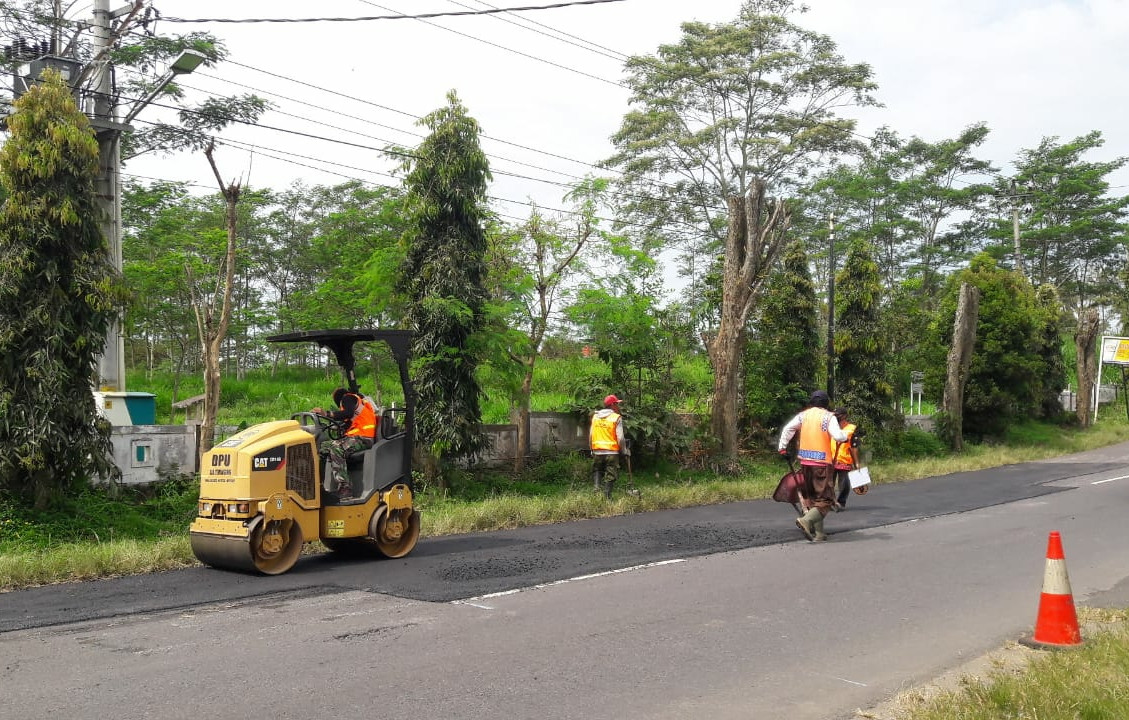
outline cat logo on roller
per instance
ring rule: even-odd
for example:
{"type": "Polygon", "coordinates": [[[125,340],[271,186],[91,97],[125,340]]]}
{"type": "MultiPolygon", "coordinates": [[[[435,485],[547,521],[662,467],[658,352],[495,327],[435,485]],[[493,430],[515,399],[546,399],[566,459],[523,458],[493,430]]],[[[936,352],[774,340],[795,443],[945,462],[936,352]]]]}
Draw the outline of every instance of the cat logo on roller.
{"type": "Polygon", "coordinates": [[[333,351],[347,381],[350,393],[361,394],[356,380],[353,347],[358,342],[384,343],[397,363],[403,394],[402,406],[380,409],[372,447],[351,457],[348,470],[355,497],[340,500],[328,485],[327,459],[319,450],[323,440],[339,438],[347,429],[328,417],[307,412],[296,412],[290,419],[261,423],[235,435],[203,455],[198,513],[190,528],[191,547],[198,560],[213,567],[273,575],[284,573],[296,564],[305,543],[319,541],[335,553],[395,558],[406,556],[415,548],[420,532],[420,513],[413,505],[412,454],[414,395],[408,374],[411,333],[401,330],[324,330],[295,332],[266,338],[276,343],[311,342],[333,351]]]}

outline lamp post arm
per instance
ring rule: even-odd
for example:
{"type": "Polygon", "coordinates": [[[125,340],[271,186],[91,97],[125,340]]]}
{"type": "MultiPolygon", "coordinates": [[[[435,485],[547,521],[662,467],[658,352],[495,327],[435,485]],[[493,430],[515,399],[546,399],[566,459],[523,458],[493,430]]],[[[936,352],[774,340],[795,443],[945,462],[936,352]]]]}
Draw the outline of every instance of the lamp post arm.
{"type": "Polygon", "coordinates": [[[142,99],[136,102],[124,118],[123,123],[127,125],[131,123],[142,110],[170,83],[177,73],[168,70],[159,80],[156,86],[142,99]]]}

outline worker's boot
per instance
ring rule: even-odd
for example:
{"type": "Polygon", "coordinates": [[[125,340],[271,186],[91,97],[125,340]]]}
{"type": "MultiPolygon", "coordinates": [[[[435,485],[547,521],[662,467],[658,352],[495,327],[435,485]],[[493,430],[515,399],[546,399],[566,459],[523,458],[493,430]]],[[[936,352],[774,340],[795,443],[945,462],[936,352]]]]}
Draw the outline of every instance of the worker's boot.
{"type": "Polygon", "coordinates": [[[824,531],[824,517],[816,508],[816,520],[812,523],[813,535],[814,535],[813,540],[817,542],[822,542],[827,540],[827,535],[824,531]]]}
{"type": "Polygon", "coordinates": [[[614,485],[614,480],[607,480],[604,484],[604,495],[606,499],[610,500],[612,496],[612,493],[614,485]]]}
{"type": "Polygon", "coordinates": [[[810,508],[803,516],[796,518],[796,525],[804,534],[808,540],[815,540],[815,526],[816,518],[821,518],[818,508],[810,508]]]}

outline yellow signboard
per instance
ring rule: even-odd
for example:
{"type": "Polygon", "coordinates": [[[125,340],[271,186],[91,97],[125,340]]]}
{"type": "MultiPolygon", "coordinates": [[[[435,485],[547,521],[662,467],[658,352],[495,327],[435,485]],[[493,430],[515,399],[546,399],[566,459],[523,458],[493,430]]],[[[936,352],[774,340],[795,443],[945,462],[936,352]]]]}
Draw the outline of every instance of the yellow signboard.
{"type": "Polygon", "coordinates": [[[1115,337],[1102,337],[1102,355],[1101,360],[1103,363],[1120,365],[1129,365],[1129,338],[1115,337]]]}

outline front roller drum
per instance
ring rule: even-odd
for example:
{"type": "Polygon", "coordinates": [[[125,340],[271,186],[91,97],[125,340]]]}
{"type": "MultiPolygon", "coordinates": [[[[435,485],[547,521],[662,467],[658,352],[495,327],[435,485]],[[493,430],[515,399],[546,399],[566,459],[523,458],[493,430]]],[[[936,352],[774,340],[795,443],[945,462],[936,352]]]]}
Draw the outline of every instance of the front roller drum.
{"type": "Polygon", "coordinates": [[[247,538],[190,532],[190,542],[194,554],[201,562],[213,567],[274,575],[284,573],[293,567],[301,553],[304,540],[299,525],[291,519],[270,520],[266,523],[261,515],[253,521],[253,526],[247,538]]]}

